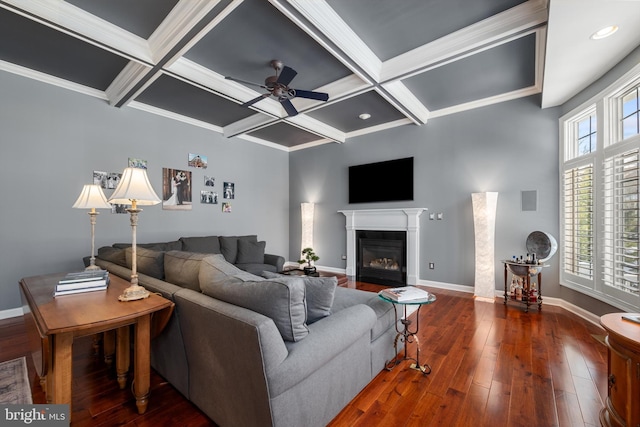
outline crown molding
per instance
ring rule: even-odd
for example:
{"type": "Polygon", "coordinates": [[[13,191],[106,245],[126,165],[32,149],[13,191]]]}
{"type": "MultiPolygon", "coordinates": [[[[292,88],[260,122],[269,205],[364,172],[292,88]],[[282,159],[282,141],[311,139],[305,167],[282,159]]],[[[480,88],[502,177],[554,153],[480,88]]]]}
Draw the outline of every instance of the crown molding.
{"type": "Polygon", "coordinates": [[[106,50],[119,55],[125,54],[134,59],[149,63],[153,61],[150,48],[146,40],[62,0],[4,0],[13,7],[12,11],[28,18],[106,50]]]}
{"type": "Polygon", "coordinates": [[[105,92],[100,90],[82,85],[47,74],[4,61],[0,60],[0,70],[8,72],[55,86],[107,101],[108,98],[105,92]]]}
{"type": "Polygon", "coordinates": [[[246,118],[227,125],[223,129],[224,136],[228,138],[240,135],[241,134],[258,130],[279,120],[279,119],[263,115],[264,114],[255,114],[246,118]]]}
{"type": "Polygon", "coordinates": [[[390,129],[401,126],[413,124],[415,123],[411,120],[407,118],[405,119],[401,119],[391,122],[384,123],[379,125],[369,127],[346,133],[346,138],[347,140],[351,138],[366,135],[368,134],[390,129]]]}
{"type": "Polygon", "coordinates": [[[127,106],[135,109],[178,121],[187,124],[210,130],[222,134],[223,130],[221,127],[199,120],[191,118],[190,117],[175,113],[156,107],[137,101],[131,101],[127,106]]]}

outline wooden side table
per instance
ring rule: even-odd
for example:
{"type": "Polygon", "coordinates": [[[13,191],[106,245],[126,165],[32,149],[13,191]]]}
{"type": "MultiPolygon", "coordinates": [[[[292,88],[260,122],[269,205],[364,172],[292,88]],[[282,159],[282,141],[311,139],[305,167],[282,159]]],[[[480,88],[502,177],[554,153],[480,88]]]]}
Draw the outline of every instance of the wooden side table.
{"type": "Polygon", "coordinates": [[[152,334],[157,333],[165,327],[175,306],[172,302],[154,293],[148,298],[136,301],[120,302],[117,298],[130,283],[112,274],[108,290],[67,295],[54,298],[53,293],[58,280],[63,277],[64,273],[23,278],[20,283],[26,325],[28,329],[34,362],[37,372],[46,388],[47,403],[69,404],[71,414],[72,392],[72,345],[75,338],[116,329],[118,340],[116,359],[119,384],[123,386],[129,366],[129,327],[134,326],[134,377],[133,390],[139,414],[145,413],[147,407],[150,385],[150,341],[152,334]]]}
{"type": "Polygon", "coordinates": [[[634,427],[640,425],[640,324],[621,319],[624,313],[611,313],[600,317],[600,323],[607,332],[606,343],[608,350],[608,394],[604,408],[600,411],[600,421],[602,426],[611,427],[634,427]]]}

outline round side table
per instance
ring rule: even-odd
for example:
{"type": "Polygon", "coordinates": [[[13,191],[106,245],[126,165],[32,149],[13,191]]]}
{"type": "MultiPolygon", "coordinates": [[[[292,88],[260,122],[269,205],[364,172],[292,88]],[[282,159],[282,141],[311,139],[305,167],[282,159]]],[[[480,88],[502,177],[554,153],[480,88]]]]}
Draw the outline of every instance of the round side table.
{"type": "Polygon", "coordinates": [[[401,301],[397,301],[379,293],[378,296],[382,299],[393,304],[396,319],[398,316],[398,310],[401,306],[403,317],[399,320],[403,327],[401,328],[396,321],[395,326],[397,334],[394,341],[395,357],[386,364],[386,369],[389,371],[402,362],[406,360],[411,360],[415,362],[410,365],[410,368],[420,371],[425,375],[431,373],[431,368],[428,364],[420,365],[420,350],[419,341],[417,335],[419,328],[419,313],[422,306],[436,302],[436,296],[430,292],[425,299],[401,301]],[[415,329],[411,330],[412,321],[408,317],[407,311],[410,306],[417,306],[415,329]],[[416,342],[416,358],[410,357],[408,355],[407,344],[416,342]],[[404,342],[404,356],[400,357],[398,350],[398,342],[404,342]]]}

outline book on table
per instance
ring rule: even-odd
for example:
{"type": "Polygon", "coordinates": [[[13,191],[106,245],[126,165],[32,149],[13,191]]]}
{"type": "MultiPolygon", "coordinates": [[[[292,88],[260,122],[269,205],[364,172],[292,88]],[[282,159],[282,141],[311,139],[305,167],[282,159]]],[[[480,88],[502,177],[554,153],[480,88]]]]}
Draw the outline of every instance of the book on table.
{"type": "Polygon", "coordinates": [[[622,319],[639,324],[640,324],[640,314],[624,314],[623,316],[622,314],[622,319]]]}
{"type": "Polygon", "coordinates": [[[406,286],[402,287],[382,289],[379,293],[386,297],[395,301],[402,302],[427,299],[430,295],[428,291],[419,288],[414,286],[406,286]]]}
{"type": "Polygon", "coordinates": [[[56,290],[54,293],[54,297],[65,295],[75,294],[82,293],[97,291],[106,290],[108,286],[109,285],[104,285],[100,286],[95,286],[76,289],[64,290],[56,290]]]}
{"type": "Polygon", "coordinates": [[[73,290],[88,289],[103,287],[107,286],[109,282],[109,273],[105,270],[100,270],[98,271],[87,271],[67,274],[64,278],[60,280],[56,286],[56,292],[69,291],[73,290]]]}

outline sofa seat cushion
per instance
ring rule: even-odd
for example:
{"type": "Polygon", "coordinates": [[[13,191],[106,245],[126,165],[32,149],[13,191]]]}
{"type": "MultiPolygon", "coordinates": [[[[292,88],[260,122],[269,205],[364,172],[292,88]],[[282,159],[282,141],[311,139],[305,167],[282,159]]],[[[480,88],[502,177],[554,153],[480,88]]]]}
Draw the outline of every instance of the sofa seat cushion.
{"type": "Polygon", "coordinates": [[[181,251],[169,251],[164,254],[164,266],[165,280],[170,283],[200,292],[199,275],[201,260],[210,255],[203,253],[197,253],[181,251]]]}
{"type": "MultiPolygon", "coordinates": [[[[136,246],[137,262],[137,272],[162,280],[164,279],[164,252],[136,246]]],[[[125,250],[127,268],[132,268],[132,248],[130,247],[125,250]]]]}
{"type": "Polygon", "coordinates": [[[364,304],[372,308],[376,316],[377,320],[375,325],[371,332],[371,341],[373,342],[391,328],[393,329],[394,325],[397,320],[393,304],[382,300],[377,294],[356,289],[336,287],[334,302],[332,308],[334,313],[356,304],[364,304]]]}
{"type": "MultiPolygon", "coordinates": [[[[305,285],[307,309],[307,324],[311,324],[321,319],[330,315],[334,299],[335,292],[337,285],[337,277],[322,277],[300,276],[305,285]]],[[[281,278],[290,276],[263,271],[262,276],[268,279],[281,278]]]]}
{"type": "Polygon", "coordinates": [[[206,236],[202,237],[182,237],[179,239],[182,243],[182,250],[189,252],[203,253],[212,254],[220,254],[221,252],[220,244],[218,236],[206,236]]]}
{"type": "Polygon", "coordinates": [[[234,264],[237,262],[238,244],[238,240],[243,240],[251,242],[257,242],[257,235],[249,235],[245,236],[219,236],[221,252],[227,262],[234,264]]]}
{"type": "Polygon", "coordinates": [[[254,242],[242,239],[239,239],[236,260],[233,264],[260,264],[264,263],[264,258],[266,242],[264,241],[254,242]]]}
{"type": "Polygon", "coordinates": [[[213,255],[204,258],[201,262],[199,278],[201,290],[204,294],[223,301],[258,312],[272,319],[284,340],[297,342],[305,338],[309,332],[306,321],[305,287],[302,279],[296,280],[266,280],[243,271],[221,259],[220,256],[213,255]]]}

